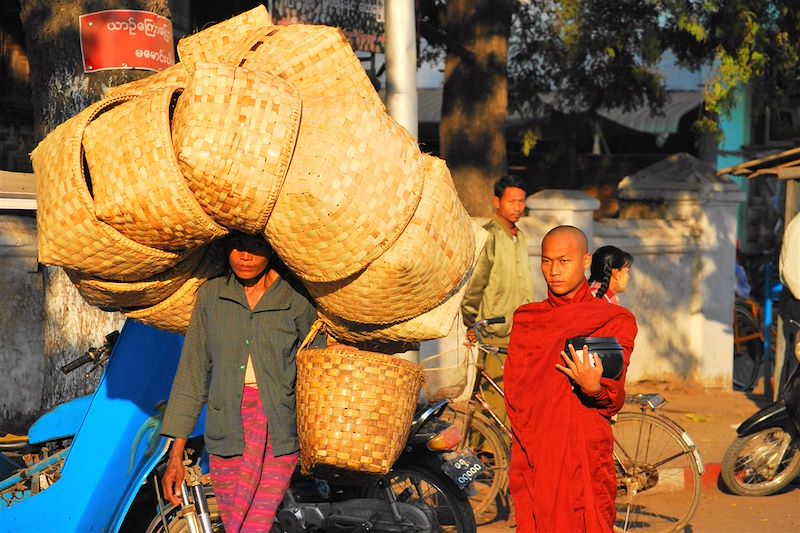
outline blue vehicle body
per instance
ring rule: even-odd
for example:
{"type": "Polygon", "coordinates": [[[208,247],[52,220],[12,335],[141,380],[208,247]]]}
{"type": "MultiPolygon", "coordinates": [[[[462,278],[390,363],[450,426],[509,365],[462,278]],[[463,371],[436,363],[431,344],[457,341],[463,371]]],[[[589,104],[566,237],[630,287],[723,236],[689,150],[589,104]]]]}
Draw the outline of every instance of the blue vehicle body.
{"type": "MultiPolygon", "coordinates": [[[[168,398],[183,342],[183,336],[167,333],[128,319],[122,330],[95,394],[68,402],[45,415],[32,426],[30,433],[31,442],[43,442],[75,435],[61,471],[61,478],[47,489],[10,506],[0,505],[0,530],[17,533],[31,531],[75,532],[117,531],[142,483],[166,451],[168,442],[158,434],[164,405],[168,398]]],[[[203,423],[202,417],[194,433],[200,433],[203,423]]]]}
{"type": "Polygon", "coordinates": [[[28,431],[29,443],[34,444],[41,444],[49,441],[73,437],[78,431],[91,405],[92,395],[86,395],[57,406],[43,415],[32,424],[28,431]]]}

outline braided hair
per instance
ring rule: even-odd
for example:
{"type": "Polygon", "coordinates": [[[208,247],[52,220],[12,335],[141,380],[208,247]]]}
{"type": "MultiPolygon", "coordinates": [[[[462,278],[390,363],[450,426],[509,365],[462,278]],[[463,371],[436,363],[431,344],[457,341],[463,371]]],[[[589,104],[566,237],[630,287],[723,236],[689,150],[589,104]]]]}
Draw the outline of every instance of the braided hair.
{"type": "Polygon", "coordinates": [[[629,266],[633,263],[633,256],[630,254],[614,246],[604,246],[599,248],[593,253],[589,281],[591,283],[596,281],[600,284],[595,297],[601,300],[608,290],[613,270],[629,266]]]}

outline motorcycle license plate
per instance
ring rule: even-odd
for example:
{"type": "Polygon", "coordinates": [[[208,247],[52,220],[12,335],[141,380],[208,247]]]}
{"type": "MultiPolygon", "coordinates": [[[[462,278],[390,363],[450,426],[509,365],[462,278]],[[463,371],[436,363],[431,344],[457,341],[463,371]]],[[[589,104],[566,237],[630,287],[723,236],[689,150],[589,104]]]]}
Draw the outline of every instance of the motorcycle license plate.
{"type": "Polygon", "coordinates": [[[464,450],[457,453],[442,464],[441,468],[446,475],[455,482],[458,487],[463,490],[483,472],[487,469],[484,464],[469,450],[464,450]]]}

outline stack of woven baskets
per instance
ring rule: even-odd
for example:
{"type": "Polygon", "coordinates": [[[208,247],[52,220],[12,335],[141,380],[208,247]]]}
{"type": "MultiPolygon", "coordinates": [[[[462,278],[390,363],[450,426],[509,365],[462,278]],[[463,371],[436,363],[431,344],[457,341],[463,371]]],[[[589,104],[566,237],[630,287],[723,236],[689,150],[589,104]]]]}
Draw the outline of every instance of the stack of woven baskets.
{"type": "Polygon", "coordinates": [[[343,341],[417,341],[446,335],[456,313],[462,289],[482,244],[482,230],[473,226],[456,193],[445,162],[420,152],[413,138],[390,117],[342,32],[336,28],[307,25],[274,26],[262,6],[183,39],[177,44],[181,62],[149,78],[109,89],[103,99],[56,128],[32,153],[38,196],[39,259],[42,263],[64,267],[83,297],[92,304],[170,331],[185,332],[197,288],[225,266],[216,242],[231,230],[264,234],[281,258],[306,285],[332,335],[343,341]]]}
{"type": "MultiPolygon", "coordinates": [[[[485,230],[473,224],[459,200],[444,161],[420,152],[413,138],[389,115],[340,29],[306,25],[273,26],[263,6],[181,40],[177,46],[181,62],[151,77],[110,89],[104,98],[53,130],[32,153],[38,198],[39,262],[63,267],[87,302],[169,331],[185,332],[199,286],[224,270],[226,260],[218,240],[232,230],[263,235],[314,297],[328,333],[342,341],[417,341],[444,336],[453,324],[465,285],[485,240],[485,230]]],[[[302,350],[298,357],[298,423],[304,468],[318,464],[385,473],[400,452],[421,382],[419,369],[401,358],[330,348],[302,350]],[[341,402],[351,405],[346,418],[331,415],[341,402]]]]}

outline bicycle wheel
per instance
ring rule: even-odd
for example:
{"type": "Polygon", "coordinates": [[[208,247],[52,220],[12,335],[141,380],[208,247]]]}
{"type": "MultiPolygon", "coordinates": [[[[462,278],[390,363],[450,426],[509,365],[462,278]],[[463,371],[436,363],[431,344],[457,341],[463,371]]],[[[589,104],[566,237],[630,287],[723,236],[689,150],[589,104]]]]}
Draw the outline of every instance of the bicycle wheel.
{"type": "Polygon", "coordinates": [[[617,470],[616,527],[620,530],[652,533],[682,531],[694,515],[700,499],[700,469],[692,449],[683,437],[685,433],[678,425],[668,419],[654,415],[628,412],[619,414],[613,426],[615,466],[617,470]]]}
{"type": "MultiPolygon", "coordinates": [[[[506,516],[510,509],[510,499],[507,493],[510,451],[501,433],[501,429],[496,428],[496,422],[477,412],[474,416],[468,433],[461,446],[471,449],[487,468],[473,483],[476,494],[470,497],[470,503],[477,523],[481,525],[506,516]]],[[[462,430],[466,414],[466,405],[450,404],[441,417],[462,430]]]]}
{"type": "Polygon", "coordinates": [[[752,389],[757,379],[763,352],[763,338],[756,320],[748,309],[742,306],[736,306],[734,312],[734,350],[733,373],[733,385],[735,390],[748,391],[752,389]]]}

